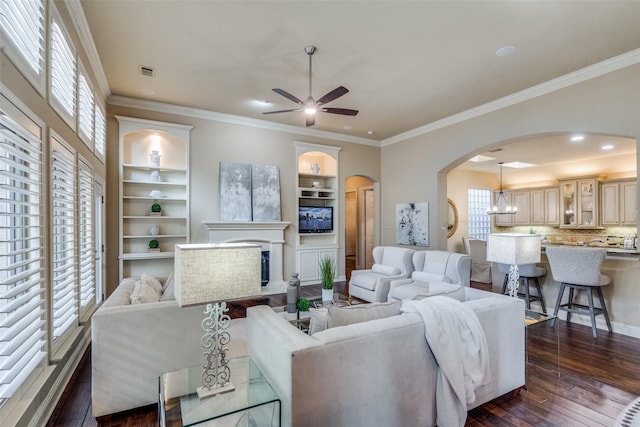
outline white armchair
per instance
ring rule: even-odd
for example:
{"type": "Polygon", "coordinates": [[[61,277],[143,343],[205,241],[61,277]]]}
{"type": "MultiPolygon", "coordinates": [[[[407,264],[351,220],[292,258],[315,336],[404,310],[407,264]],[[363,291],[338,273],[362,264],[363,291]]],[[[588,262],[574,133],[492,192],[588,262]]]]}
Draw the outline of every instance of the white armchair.
{"type": "Polygon", "coordinates": [[[413,271],[412,257],[415,251],[413,249],[387,246],[380,246],[373,249],[374,264],[371,269],[361,270],[354,270],[351,274],[351,278],[349,282],[349,295],[371,302],[385,302],[389,291],[390,281],[409,277],[413,271]]]}

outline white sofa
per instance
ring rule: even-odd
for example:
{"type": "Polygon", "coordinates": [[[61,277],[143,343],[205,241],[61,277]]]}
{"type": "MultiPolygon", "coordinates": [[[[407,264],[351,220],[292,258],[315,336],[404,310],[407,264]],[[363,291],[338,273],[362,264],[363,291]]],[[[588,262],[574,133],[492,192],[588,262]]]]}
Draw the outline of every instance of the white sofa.
{"type": "Polygon", "coordinates": [[[471,259],[470,255],[438,250],[430,251],[417,251],[412,256],[413,270],[410,278],[391,281],[388,296],[388,301],[397,301],[415,298],[419,296],[430,296],[455,292],[462,286],[468,287],[470,282],[471,259]]]}
{"type": "MultiPolygon", "coordinates": [[[[258,306],[247,309],[249,354],[281,398],[283,426],[351,426],[355,425],[414,426],[434,426],[436,421],[435,398],[437,366],[425,339],[425,326],[419,314],[409,313],[328,329],[308,337],[267,306],[258,306]]],[[[470,409],[525,385],[524,301],[467,287],[462,287],[459,297],[476,312],[487,339],[491,381],[476,390],[476,401],[469,405],[470,409]]]]}
{"type": "MultiPolygon", "coordinates": [[[[158,397],[158,378],[162,373],[203,364],[201,340],[203,333],[201,325],[204,310],[202,306],[180,308],[175,300],[135,304],[130,304],[130,298],[135,286],[135,278],[124,279],[92,317],[92,414],[96,417],[157,403],[158,397]]],[[[229,357],[238,357],[246,354],[246,319],[233,319],[229,328],[232,338],[229,348],[229,357]]],[[[163,283],[167,277],[155,277],[163,283]]]]}
{"type": "Polygon", "coordinates": [[[391,281],[406,278],[410,276],[413,270],[412,257],[415,251],[413,249],[389,246],[379,246],[374,248],[372,253],[374,260],[374,264],[371,269],[357,270],[352,271],[349,283],[349,294],[360,299],[371,302],[386,302],[391,281]]]}

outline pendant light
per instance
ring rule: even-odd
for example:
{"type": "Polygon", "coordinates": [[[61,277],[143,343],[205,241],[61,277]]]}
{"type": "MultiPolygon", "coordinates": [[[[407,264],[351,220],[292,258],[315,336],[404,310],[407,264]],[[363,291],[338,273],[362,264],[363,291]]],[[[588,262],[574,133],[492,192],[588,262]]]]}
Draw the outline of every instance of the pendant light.
{"type": "Polygon", "coordinates": [[[492,206],[487,209],[487,215],[512,215],[516,214],[518,210],[516,206],[510,206],[503,192],[502,183],[502,170],[504,162],[500,162],[500,190],[496,198],[496,203],[492,206]]]}

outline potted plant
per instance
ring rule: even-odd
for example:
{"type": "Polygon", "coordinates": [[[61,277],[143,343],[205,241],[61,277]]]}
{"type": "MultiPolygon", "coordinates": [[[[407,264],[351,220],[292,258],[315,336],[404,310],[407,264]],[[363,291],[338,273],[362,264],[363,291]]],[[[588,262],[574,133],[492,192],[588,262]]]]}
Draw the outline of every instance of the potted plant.
{"type": "Polygon", "coordinates": [[[328,257],[324,257],[320,260],[319,265],[321,278],[322,290],[322,301],[333,301],[333,283],[336,269],[334,260],[328,257]]]}
{"type": "Polygon", "coordinates": [[[148,244],[149,252],[159,252],[159,244],[158,240],[154,239],[152,240],[150,240],[148,244]]]}
{"type": "Polygon", "coordinates": [[[152,215],[157,216],[161,215],[161,205],[157,203],[153,203],[151,207],[151,211],[152,215]]]}

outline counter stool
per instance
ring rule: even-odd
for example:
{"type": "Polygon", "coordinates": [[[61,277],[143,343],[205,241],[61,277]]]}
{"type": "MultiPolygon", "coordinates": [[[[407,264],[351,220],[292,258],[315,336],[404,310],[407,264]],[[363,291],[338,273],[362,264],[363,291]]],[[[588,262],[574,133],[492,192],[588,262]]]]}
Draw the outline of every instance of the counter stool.
{"type": "MultiPolygon", "coordinates": [[[[518,265],[519,273],[519,278],[523,280],[524,293],[519,292],[517,296],[523,296],[526,304],[527,309],[531,309],[531,302],[535,301],[539,301],[542,311],[542,313],[547,314],[546,307],[539,280],[539,278],[546,275],[546,269],[542,267],[539,267],[534,264],[518,265]],[[530,295],[529,279],[533,279],[536,287],[537,295],[530,295]]],[[[509,274],[510,266],[507,264],[498,263],[499,272],[506,274],[505,275],[501,292],[503,294],[507,293],[508,276],[509,274]]]]}
{"type": "Polygon", "coordinates": [[[606,249],[593,248],[547,247],[545,251],[549,262],[553,278],[561,284],[554,312],[555,317],[560,309],[567,311],[567,322],[569,322],[571,313],[588,314],[591,319],[593,338],[597,338],[596,320],[594,316],[603,314],[610,333],[612,329],[602,291],[602,287],[610,284],[610,278],[599,271],[606,254],[606,249]],[[588,305],[573,303],[575,289],[587,291],[588,305]],[[600,308],[594,307],[593,294],[594,289],[596,290],[600,301],[600,308]],[[569,288],[568,303],[560,304],[566,288],[569,288]]]}

